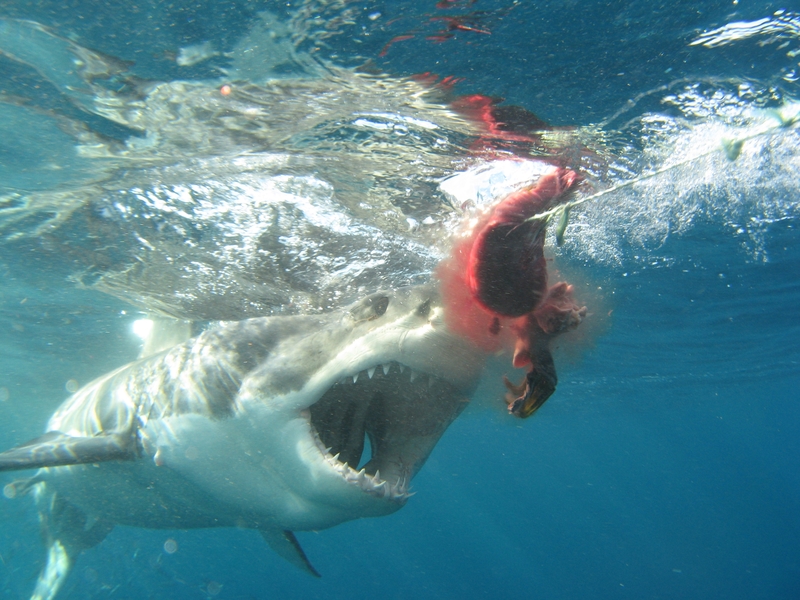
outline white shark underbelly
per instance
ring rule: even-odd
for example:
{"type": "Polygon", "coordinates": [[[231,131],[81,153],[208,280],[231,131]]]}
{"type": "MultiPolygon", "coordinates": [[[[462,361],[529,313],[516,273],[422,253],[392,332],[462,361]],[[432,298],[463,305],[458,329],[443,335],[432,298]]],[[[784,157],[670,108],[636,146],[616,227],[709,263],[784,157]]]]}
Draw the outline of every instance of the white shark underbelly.
{"type": "Polygon", "coordinates": [[[151,421],[141,432],[147,460],[50,468],[44,478],[50,488],[91,516],[124,525],[157,528],[175,528],[238,527],[260,529],[314,530],[328,528],[352,519],[390,514],[403,506],[402,502],[378,503],[315,459],[319,452],[312,440],[307,419],[298,418],[286,424],[273,435],[265,435],[259,425],[262,421],[251,415],[217,422],[193,414],[151,421]],[[284,444],[292,444],[288,452],[284,444]]]}

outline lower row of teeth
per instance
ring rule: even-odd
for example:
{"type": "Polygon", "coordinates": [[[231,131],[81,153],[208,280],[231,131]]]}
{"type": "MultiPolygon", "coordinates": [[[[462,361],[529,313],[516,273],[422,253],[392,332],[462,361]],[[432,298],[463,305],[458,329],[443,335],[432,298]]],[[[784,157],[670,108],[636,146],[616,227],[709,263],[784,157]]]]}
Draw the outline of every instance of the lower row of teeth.
{"type": "Polygon", "coordinates": [[[373,475],[367,474],[363,467],[359,472],[339,460],[339,452],[335,455],[330,454],[331,448],[325,448],[317,432],[312,430],[318,447],[323,452],[328,463],[342,475],[347,482],[358,484],[366,492],[381,498],[388,498],[396,500],[404,500],[416,494],[408,491],[408,480],[407,476],[399,477],[395,483],[390,485],[388,481],[381,479],[379,470],[373,475]]]}
{"type": "Polygon", "coordinates": [[[338,460],[339,454],[331,455],[326,453],[327,462],[334,468],[350,483],[357,483],[364,491],[382,498],[387,498],[402,500],[410,497],[415,494],[407,491],[407,481],[406,477],[399,477],[395,483],[390,485],[386,480],[381,479],[379,470],[373,475],[368,474],[363,467],[359,472],[348,465],[338,460]]]}

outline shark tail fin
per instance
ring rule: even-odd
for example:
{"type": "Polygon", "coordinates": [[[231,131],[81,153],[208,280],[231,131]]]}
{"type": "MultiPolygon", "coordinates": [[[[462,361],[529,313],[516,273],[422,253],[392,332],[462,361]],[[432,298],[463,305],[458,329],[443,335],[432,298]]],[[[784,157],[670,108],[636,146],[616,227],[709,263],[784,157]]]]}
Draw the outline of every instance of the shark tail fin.
{"type": "Polygon", "coordinates": [[[259,530],[262,536],[274,551],[287,561],[304,571],[316,577],[321,577],[318,571],[313,567],[292,531],[286,530],[259,530]]]}
{"type": "Polygon", "coordinates": [[[47,551],[46,562],[39,575],[31,600],[53,600],[65,581],[78,554],[102,541],[114,526],[104,521],[90,519],[83,511],[48,490],[45,483],[40,483],[35,490],[43,538],[47,551]]]}
{"type": "Polygon", "coordinates": [[[82,437],[70,436],[57,431],[52,431],[0,454],[0,472],[19,470],[124,460],[135,460],[139,455],[139,448],[135,437],[129,433],[101,435],[93,437],[82,437]]]}

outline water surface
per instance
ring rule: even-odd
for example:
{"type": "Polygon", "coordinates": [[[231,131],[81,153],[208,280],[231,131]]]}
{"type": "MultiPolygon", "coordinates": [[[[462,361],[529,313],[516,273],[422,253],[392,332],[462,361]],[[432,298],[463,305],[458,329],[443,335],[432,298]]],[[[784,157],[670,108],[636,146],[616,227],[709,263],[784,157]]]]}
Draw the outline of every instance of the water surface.
{"type": "MultiPolygon", "coordinates": [[[[498,96],[565,130],[544,146],[569,148],[588,182],[579,198],[624,185],[573,208],[564,246],[547,250],[593,312],[581,332],[561,341],[559,390],[533,418],[521,422],[506,416],[498,384],[507,362],[494,363],[471,407],[449,430],[414,483],[417,494],[399,514],[298,536],[323,578],[317,582],[286,567],[253,531],[154,532],[121,527],[80,559],[60,598],[443,598],[796,598],[800,592],[800,412],[797,389],[800,382],[800,252],[798,242],[800,144],[795,115],[800,18],[774,2],[415,2],[196,3],[4,3],[0,11],[0,114],[0,233],[4,239],[0,263],[0,438],[3,448],[33,438],[74,383],[82,384],[136,356],[139,348],[130,326],[147,308],[202,322],[260,314],[323,310],[369,288],[423,281],[446,251],[436,241],[457,229],[461,216],[437,186],[441,179],[488,159],[473,152],[477,131],[447,108],[453,97],[470,93],[498,96]],[[278,278],[285,262],[260,262],[274,221],[294,228],[278,249],[314,259],[278,278]],[[97,56],[95,77],[83,77],[70,66],[76,51],[97,56]],[[451,91],[411,77],[422,73],[463,78],[451,91]],[[227,81],[235,87],[235,110],[218,91],[227,81]],[[736,140],[744,142],[732,161],[724,149],[736,140]],[[166,539],[177,541],[177,552],[164,552],[166,539]],[[265,194],[280,201],[257,205],[265,194]]],[[[4,598],[27,598],[43,557],[33,505],[25,498],[0,503],[0,589],[4,598]]]]}

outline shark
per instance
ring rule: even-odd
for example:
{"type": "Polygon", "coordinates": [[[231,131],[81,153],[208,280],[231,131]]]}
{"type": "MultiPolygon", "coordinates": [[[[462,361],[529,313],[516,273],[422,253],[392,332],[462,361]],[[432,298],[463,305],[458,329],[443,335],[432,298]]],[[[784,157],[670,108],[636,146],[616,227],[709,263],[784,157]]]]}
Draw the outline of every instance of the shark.
{"type": "Polygon", "coordinates": [[[449,425],[464,409],[481,373],[487,354],[447,328],[438,289],[424,284],[369,294],[343,309],[313,315],[271,316],[217,324],[188,340],[107,373],[74,393],[51,416],[44,435],[0,454],[0,471],[39,469],[32,477],[5,485],[6,496],[32,494],[38,508],[47,555],[31,600],[53,600],[81,552],[102,542],[115,525],[165,529],[232,527],[256,529],[278,554],[311,575],[319,576],[293,532],[328,528],[352,519],[388,515],[402,508],[412,495],[410,484],[449,425]]]}

